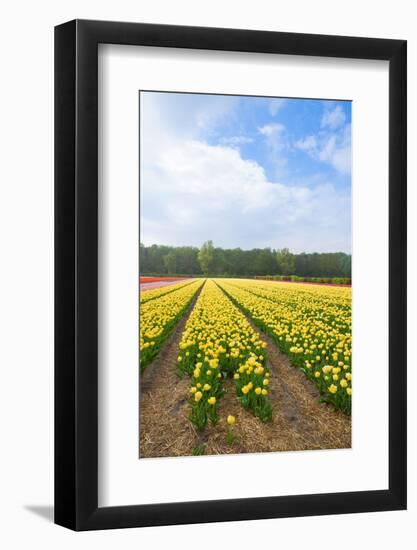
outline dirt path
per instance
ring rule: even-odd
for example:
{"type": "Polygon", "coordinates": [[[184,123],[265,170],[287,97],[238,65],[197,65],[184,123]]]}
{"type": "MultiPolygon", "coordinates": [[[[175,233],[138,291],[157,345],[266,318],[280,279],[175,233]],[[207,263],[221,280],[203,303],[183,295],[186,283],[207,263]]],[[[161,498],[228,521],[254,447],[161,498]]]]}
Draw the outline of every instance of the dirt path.
{"type": "Polygon", "coordinates": [[[193,454],[193,449],[204,450],[204,454],[226,454],[342,448],[351,448],[351,419],[327,404],[320,404],[318,392],[312,383],[295,367],[291,365],[287,356],[281,353],[267,335],[261,334],[267,345],[268,358],[271,372],[269,394],[273,410],[273,420],[269,423],[263,423],[242,407],[237,400],[232,380],[227,380],[225,386],[226,391],[219,404],[219,423],[214,427],[209,426],[199,435],[189,420],[188,390],[191,382],[187,376],[180,380],[176,374],[176,361],[180,337],[189,313],[178,326],[158,358],[149,366],[141,383],[141,424],[140,457],[182,456],[193,454]],[[236,440],[231,446],[226,443],[226,420],[229,413],[237,417],[234,429],[236,440]]]}

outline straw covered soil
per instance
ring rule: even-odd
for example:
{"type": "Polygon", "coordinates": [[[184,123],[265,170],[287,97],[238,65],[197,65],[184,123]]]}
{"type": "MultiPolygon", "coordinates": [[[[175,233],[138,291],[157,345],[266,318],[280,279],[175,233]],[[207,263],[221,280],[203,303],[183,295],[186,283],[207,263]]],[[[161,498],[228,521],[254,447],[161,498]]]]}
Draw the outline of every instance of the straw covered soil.
{"type": "Polygon", "coordinates": [[[176,362],[181,335],[193,305],[178,325],[160,354],[141,376],[140,391],[140,458],[184,456],[203,453],[207,455],[345,448],[351,448],[351,418],[325,404],[320,404],[318,392],[311,382],[297,369],[291,365],[287,357],[279,351],[267,335],[262,335],[266,342],[271,374],[269,389],[269,394],[273,410],[273,422],[263,423],[242,407],[237,400],[232,380],[227,380],[225,386],[226,392],[220,401],[218,410],[219,420],[215,427],[208,425],[202,433],[198,433],[188,418],[190,407],[188,403],[190,382],[187,376],[180,380],[176,372],[176,362]],[[229,413],[236,417],[234,431],[236,438],[232,446],[226,443],[226,420],[229,413]]]}

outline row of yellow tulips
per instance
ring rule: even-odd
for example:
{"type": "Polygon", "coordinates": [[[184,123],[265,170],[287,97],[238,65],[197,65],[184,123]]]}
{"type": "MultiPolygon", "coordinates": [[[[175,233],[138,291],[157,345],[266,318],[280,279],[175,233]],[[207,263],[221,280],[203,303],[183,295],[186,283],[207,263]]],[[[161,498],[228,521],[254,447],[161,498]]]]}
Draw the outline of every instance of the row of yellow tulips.
{"type": "Polygon", "coordinates": [[[213,280],[208,280],[205,285],[188,320],[179,345],[178,370],[180,374],[186,373],[191,376],[191,401],[192,409],[190,418],[199,430],[204,428],[209,420],[214,424],[217,422],[217,405],[224,391],[224,380],[228,375],[234,379],[237,397],[243,406],[249,409],[264,422],[272,418],[272,411],[268,396],[269,373],[265,353],[266,344],[252,327],[244,315],[232,303],[213,280]]]}

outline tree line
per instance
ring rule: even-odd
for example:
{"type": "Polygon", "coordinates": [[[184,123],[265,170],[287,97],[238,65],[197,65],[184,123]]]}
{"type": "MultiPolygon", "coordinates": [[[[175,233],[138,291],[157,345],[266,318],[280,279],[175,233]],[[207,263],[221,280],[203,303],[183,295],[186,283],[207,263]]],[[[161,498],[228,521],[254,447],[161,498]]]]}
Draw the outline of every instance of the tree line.
{"type": "Polygon", "coordinates": [[[140,242],[140,267],[141,275],[194,275],[233,276],[240,277],[262,275],[292,275],[302,277],[351,277],[351,255],[342,252],[330,253],[293,253],[287,248],[280,249],[262,248],[243,250],[239,248],[229,249],[224,249],[213,245],[212,241],[207,241],[200,248],[189,246],[174,247],[163,245],[156,245],[146,246],[140,242]]]}

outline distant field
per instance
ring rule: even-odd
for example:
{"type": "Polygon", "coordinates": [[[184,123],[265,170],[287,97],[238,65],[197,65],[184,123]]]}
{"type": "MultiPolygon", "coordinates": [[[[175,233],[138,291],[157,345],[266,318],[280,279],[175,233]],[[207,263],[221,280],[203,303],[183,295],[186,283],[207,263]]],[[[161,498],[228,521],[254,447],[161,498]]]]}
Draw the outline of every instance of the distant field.
{"type": "Polygon", "coordinates": [[[140,277],[140,281],[141,285],[143,283],[160,282],[159,281],[165,282],[170,281],[175,281],[181,279],[178,277],[140,277]]]}
{"type": "Polygon", "coordinates": [[[170,277],[140,277],[140,288],[141,292],[149,291],[160,288],[170,286],[189,280],[189,279],[170,277]]]}
{"type": "MultiPolygon", "coordinates": [[[[308,281],[284,281],[288,283],[289,283],[305,285],[314,285],[334,287],[344,287],[351,288],[351,284],[331,283],[327,283],[308,281]]],[[[282,283],[283,281],[266,280],[268,281],[266,282],[278,283],[282,283]]]]}

